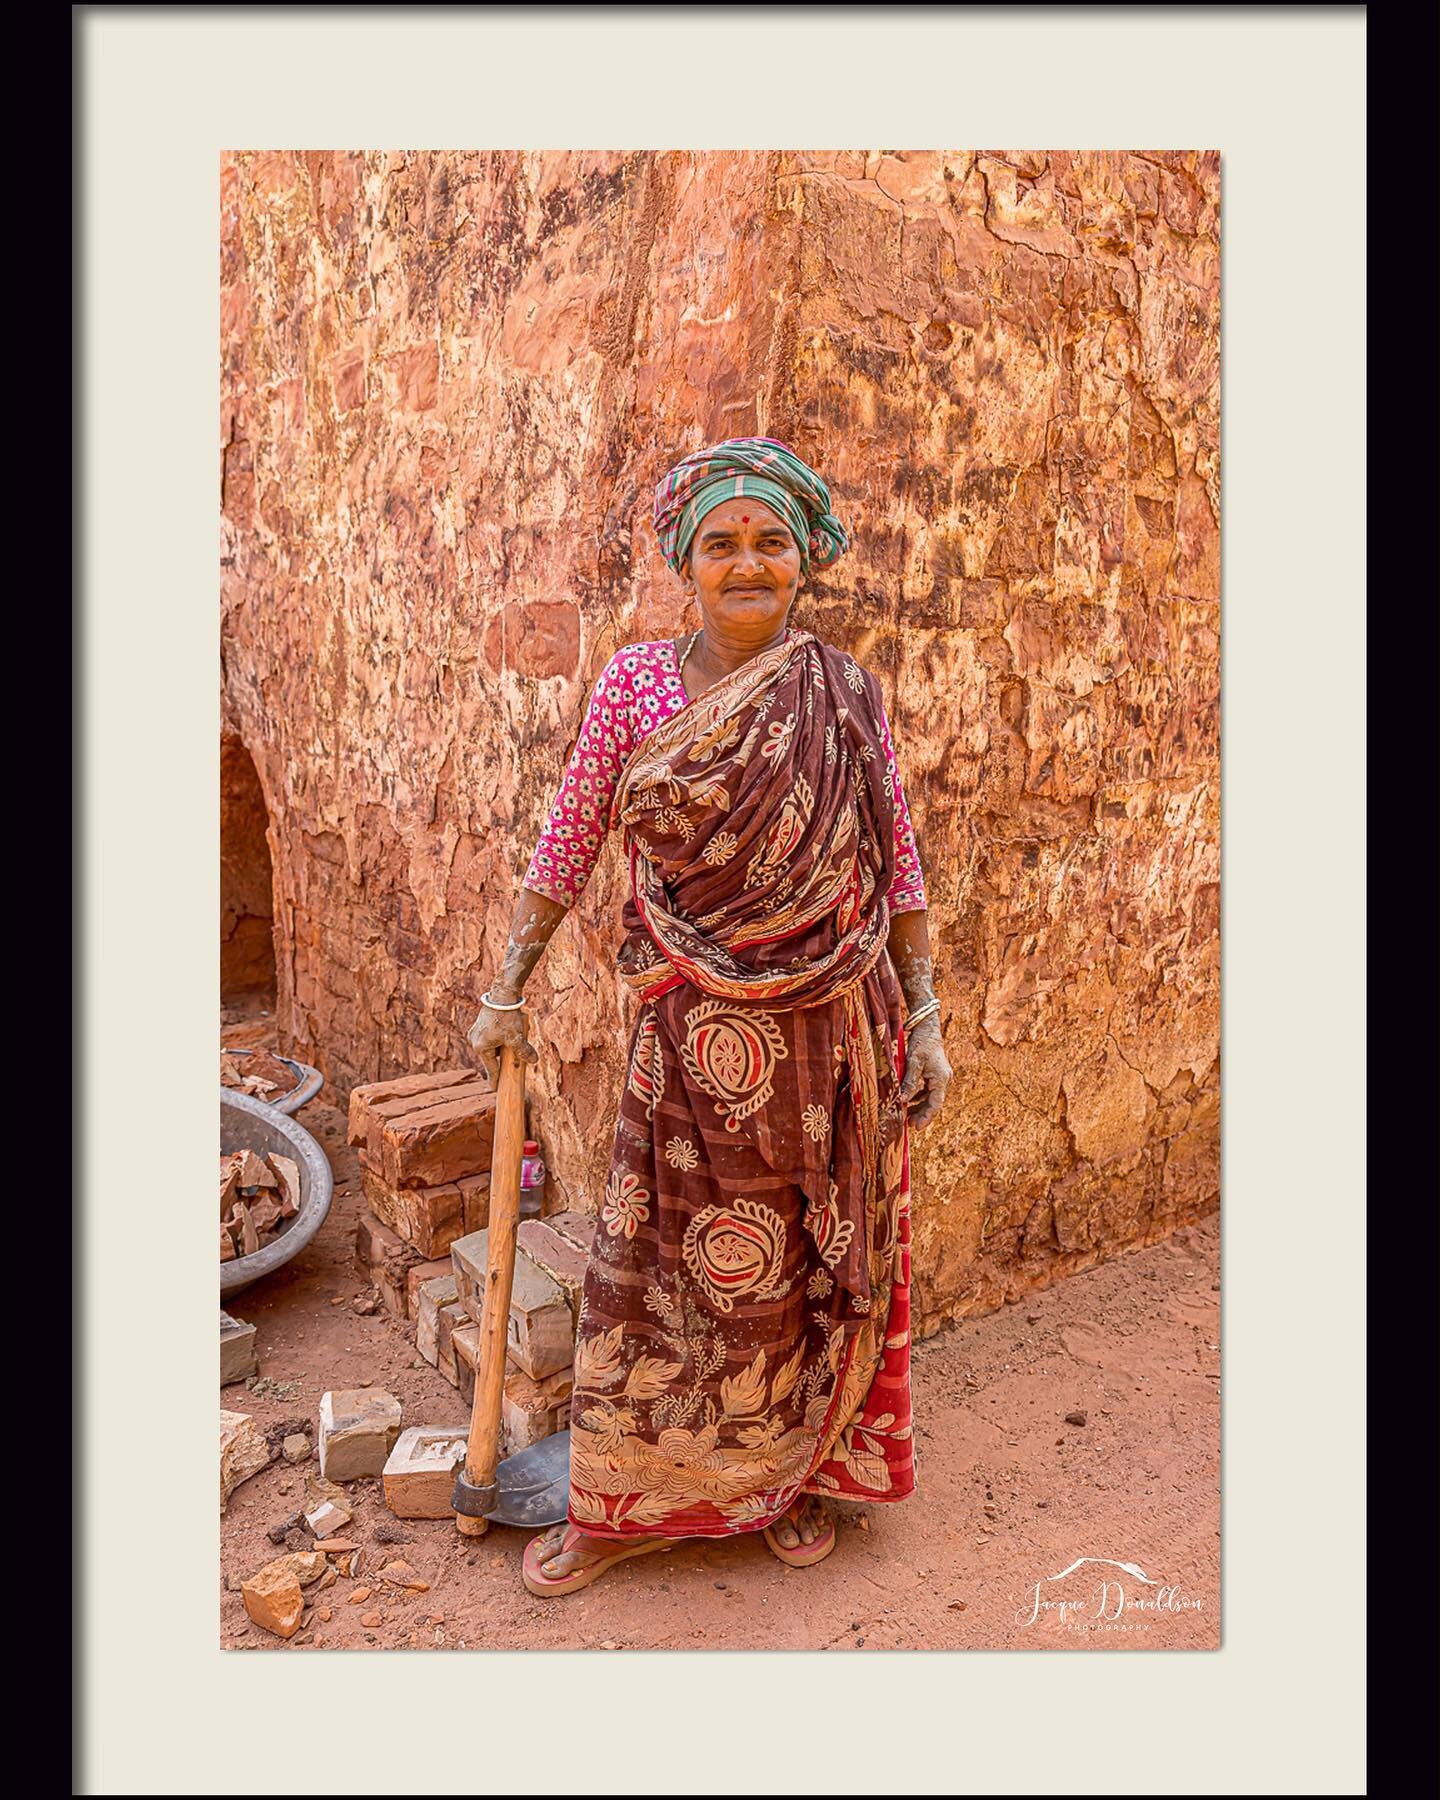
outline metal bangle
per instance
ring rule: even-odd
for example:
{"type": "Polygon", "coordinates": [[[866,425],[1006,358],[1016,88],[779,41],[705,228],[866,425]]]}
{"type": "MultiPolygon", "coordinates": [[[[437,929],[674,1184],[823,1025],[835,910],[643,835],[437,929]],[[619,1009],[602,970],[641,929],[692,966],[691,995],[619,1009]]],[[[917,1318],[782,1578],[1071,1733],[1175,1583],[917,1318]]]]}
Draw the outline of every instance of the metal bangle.
{"type": "Polygon", "coordinates": [[[907,1016],[904,1022],[907,1029],[911,1027],[918,1021],[939,1010],[941,1003],[938,997],[927,1002],[913,1013],[907,1016]]]}
{"type": "Polygon", "coordinates": [[[519,1010],[523,1008],[524,1004],[523,998],[513,1003],[496,1002],[487,994],[482,995],[481,1004],[494,1010],[519,1010]]]}

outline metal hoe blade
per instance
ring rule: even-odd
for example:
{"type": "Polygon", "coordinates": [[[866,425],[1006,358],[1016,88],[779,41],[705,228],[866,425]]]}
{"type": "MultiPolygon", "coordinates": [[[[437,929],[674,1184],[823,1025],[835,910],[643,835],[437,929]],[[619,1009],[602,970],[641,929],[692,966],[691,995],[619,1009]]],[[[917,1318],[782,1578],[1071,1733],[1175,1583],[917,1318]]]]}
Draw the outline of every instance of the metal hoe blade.
{"type": "Polygon", "coordinates": [[[486,1515],[494,1523],[526,1528],[561,1523],[568,1515],[570,1436],[569,1429],[552,1435],[502,1461],[495,1472],[500,1496],[496,1507],[486,1515]]]}

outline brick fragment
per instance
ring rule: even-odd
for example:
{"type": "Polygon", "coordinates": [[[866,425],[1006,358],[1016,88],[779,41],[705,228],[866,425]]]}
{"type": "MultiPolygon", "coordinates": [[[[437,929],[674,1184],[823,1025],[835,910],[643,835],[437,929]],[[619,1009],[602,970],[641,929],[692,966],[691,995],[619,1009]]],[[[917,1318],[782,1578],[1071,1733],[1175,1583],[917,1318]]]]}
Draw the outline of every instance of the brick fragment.
{"type": "Polygon", "coordinates": [[[235,1319],[222,1310],[220,1314],[220,1383],[222,1387],[242,1380],[258,1371],[258,1362],[255,1349],[256,1329],[254,1325],[235,1319]]]}

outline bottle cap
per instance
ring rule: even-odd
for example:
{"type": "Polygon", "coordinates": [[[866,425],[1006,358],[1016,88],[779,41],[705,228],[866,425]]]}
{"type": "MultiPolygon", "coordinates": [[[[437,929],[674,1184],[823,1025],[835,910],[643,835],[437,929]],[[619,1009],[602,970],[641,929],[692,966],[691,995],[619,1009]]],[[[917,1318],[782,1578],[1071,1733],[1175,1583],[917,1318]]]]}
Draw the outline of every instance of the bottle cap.
{"type": "Polygon", "coordinates": [[[527,1139],[523,1141],[522,1154],[529,1155],[538,1154],[539,1146],[536,1141],[527,1139]]]}

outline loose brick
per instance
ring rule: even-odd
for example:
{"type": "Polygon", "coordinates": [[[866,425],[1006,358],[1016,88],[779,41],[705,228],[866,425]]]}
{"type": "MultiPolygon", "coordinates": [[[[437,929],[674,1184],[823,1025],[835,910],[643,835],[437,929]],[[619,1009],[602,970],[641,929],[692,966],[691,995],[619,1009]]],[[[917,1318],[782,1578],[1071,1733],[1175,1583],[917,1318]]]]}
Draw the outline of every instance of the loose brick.
{"type": "Polygon", "coordinates": [[[347,1141],[351,1147],[365,1147],[371,1120],[376,1109],[400,1101],[415,1103],[416,1097],[434,1093],[477,1079],[477,1072],[472,1069],[423,1073],[362,1085],[352,1089],[349,1097],[347,1141]]]}
{"type": "Polygon", "coordinates": [[[494,1091],[477,1083],[473,1088],[461,1088],[444,1103],[386,1118],[382,1108],[367,1141],[366,1163],[380,1172],[393,1189],[443,1184],[461,1177],[487,1173],[490,1166],[497,1096],[494,1091]]]}
{"type": "Polygon", "coordinates": [[[258,1366],[255,1347],[256,1326],[235,1319],[222,1310],[220,1314],[220,1383],[222,1387],[240,1381],[257,1372],[258,1366]]]}
{"type": "Polygon", "coordinates": [[[433,1366],[438,1366],[438,1316],[441,1308],[457,1303],[457,1291],[453,1273],[445,1273],[425,1282],[420,1289],[415,1311],[416,1325],[416,1345],[418,1353],[433,1366]]]}
{"type": "Polygon", "coordinates": [[[383,1469],[384,1496],[392,1513],[401,1518],[438,1519],[451,1517],[455,1466],[464,1459],[469,1426],[450,1427],[416,1426],[403,1431],[383,1469]]]}
{"type": "Polygon", "coordinates": [[[323,1478],[340,1481],[380,1475],[400,1433],[402,1408],[397,1398],[379,1389],[326,1391],[320,1399],[320,1467],[323,1478]]]}

